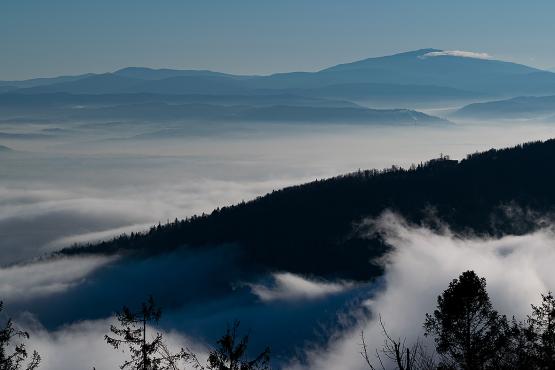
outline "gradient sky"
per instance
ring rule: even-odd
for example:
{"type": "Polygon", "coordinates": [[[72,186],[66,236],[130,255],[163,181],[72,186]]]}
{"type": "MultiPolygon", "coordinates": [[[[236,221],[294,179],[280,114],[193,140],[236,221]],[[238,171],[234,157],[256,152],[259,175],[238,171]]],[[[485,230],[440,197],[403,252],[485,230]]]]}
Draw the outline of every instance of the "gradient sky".
{"type": "Polygon", "coordinates": [[[196,1],[176,0],[1,0],[0,5],[0,79],[5,80],[88,72],[105,72],[128,66],[137,66],[206,69],[245,74],[261,74],[297,70],[313,70],[343,62],[409,50],[430,47],[448,50],[467,50],[488,53],[498,58],[545,68],[555,67],[555,50],[553,46],[555,3],[551,0],[522,1],[504,0],[471,0],[461,1],[439,0],[304,0],[200,0],[196,1]]]}

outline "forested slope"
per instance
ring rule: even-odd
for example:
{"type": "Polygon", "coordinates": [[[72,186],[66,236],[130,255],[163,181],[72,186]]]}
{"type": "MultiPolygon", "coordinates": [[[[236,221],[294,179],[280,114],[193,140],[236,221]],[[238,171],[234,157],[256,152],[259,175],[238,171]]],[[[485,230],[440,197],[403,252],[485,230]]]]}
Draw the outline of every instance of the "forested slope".
{"type": "Polygon", "coordinates": [[[76,246],[62,250],[62,254],[91,253],[114,253],[126,250],[144,253],[158,253],[184,246],[195,248],[226,244],[240,246],[247,262],[262,269],[279,270],[356,279],[366,279],[380,273],[380,269],[368,263],[388,249],[378,238],[366,239],[356,231],[356,225],[365,218],[378,216],[386,210],[397,212],[411,222],[435,226],[437,219],[448,225],[456,232],[469,232],[492,235],[525,233],[538,226],[539,215],[545,215],[553,210],[555,203],[555,139],[544,142],[529,143],[510,148],[473,154],[460,161],[441,158],[414,166],[410,169],[393,168],[381,171],[369,170],[286,188],[247,202],[215,210],[210,215],[202,215],[156,227],[145,233],[126,235],[98,244],[76,246]]]}

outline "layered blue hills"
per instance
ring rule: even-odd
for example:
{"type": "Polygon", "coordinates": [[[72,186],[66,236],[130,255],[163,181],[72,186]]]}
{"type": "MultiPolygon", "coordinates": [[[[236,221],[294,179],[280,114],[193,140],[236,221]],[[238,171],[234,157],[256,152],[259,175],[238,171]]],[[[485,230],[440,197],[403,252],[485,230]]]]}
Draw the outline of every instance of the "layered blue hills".
{"type": "Polygon", "coordinates": [[[515,63],[478,57],[472,57],[463,53],[449,52],[436,49],[421,49],[388,56],[372,58],[334,66],[315,72],[302,72],[280,73],[267,76],[240,76],[217,72],[201,70],[156,69],[137,67],[124,68],[111,73],[19,81],[0,81],[0,86],[9,87],[23,93],[65,92],[70,93],[143,93],[147,92],[166,93],[246,93],[258,94],[267,89],[314,89],[327,87],[323,91],[330,91],[330,86],[339,85],[345,89],[345,84],[378,84],[432,86],[482,94],[509,95],[519,93],[555,93],[555,73],[550,72],[515,63]]]}
{"type": "MultiPolygon", "coordinates": [[[[204,70],[155,69],[141,67],[128,67],[109,73],[34,79],[23,81],[0,81],[0,106],[15,117],[25,117],[33,112],[39,112],[44,115],[95,119],[99,117],[98,108],[116,113],[119,119],[136,119],[141,110],[148,119],[155,119],[157,115],[177,120],[191,118],[189,109],[182,104],[216,105],[208,116],[230,119],[230,115],[216,112],[242,112],[233,115],[233,119],[241,120],[284,121],[326,121],[382,123],[437,123],[438,119],[417,111],[428,106],[444,107],[446,103],[462,106],[471,103],[511,98],[523,95],[555,95],[555,73],[519,64],[494,59],[484,54],[434,49],[422,49],[388,56],[371,58],[338,65],[314,72],[299,72],[281,73],[265,76],[242,76],[204,70]],[[77,113],[70,110],[76,106],[84,108],[77,113]],[[103,100],[103,104],[93,104],[93,100],[103,100]],[[139,112],[135,107],[146,104],[139,112]]],[[[475,106],[462,112],[475,110],[475,106]]],[[[506,112],[516,111],[513,107],[506,112]]]]}

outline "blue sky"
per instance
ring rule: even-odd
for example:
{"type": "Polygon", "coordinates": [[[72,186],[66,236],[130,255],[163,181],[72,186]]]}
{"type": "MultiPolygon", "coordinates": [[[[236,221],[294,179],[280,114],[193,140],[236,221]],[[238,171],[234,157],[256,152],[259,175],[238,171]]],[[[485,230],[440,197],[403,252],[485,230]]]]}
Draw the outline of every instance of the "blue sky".
{"type": "Polygon", "coordinates": [[[0,80],[90,72],[105,72],[128,66],[138,66],[207,69],[246,74],[251,73],[261,74],[297,70],[314,70],[339,63],[408,50],[431,47],[449,50],[466,50],[489,53],[495,57],[541,67],[555,67],[555,51],[553,47],[555,2],[549,0],[523,1],[501,0],[461,1],[439,0],[347,0],[339,1],[317,0],[282,0],[278,1],[256,0],[200,0],[196,1],[176,0],[1,0],[0,5],[0,80]]]}

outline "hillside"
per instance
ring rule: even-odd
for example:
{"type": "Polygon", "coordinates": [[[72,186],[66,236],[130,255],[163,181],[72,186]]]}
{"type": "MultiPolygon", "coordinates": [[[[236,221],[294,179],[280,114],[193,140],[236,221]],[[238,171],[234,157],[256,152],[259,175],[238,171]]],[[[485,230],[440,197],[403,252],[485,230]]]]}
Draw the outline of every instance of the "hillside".
{"type": "Polygon", "coordinates": [[[523,96],[510,99],[480,103],[469,104],[454,113],[454,117],[462,118],[483,119],[537,119],[551,116],[555,114],[555,96],[542,96],[538,97],[530,96],[523,96]]]}
{"type": "Polygon", "coordinates": [[[367,240],[356,232],[356,224],[366,218],[376,217],[386,210],[397,212],[413,223],[435,226],[439,220],[458,232],[470,232],[487,235],[518,234],[527,232],[537,227],[537,215],[555,211],[555,173],[548,168],[555,160],[555,140],[521,145],[511,148],[473,154],[460,161],[441,158],[416,166],[409,170],[397,168],[364,171],[283,189],[245,203],[214,210],[211,214],[197,216],[156,227],[145,233],[134,234],[98,244],[77,246],[63,250],[61,254],[98,253],[110,253],[132,251],[149,254],[163,253],[178,247],[205,248],[221,245],[240,246],[249,268],[286,271],[355,279],[367,279],[380,274],[380,268],[369,263],[388,249],[377,236],[367,240]]]}

